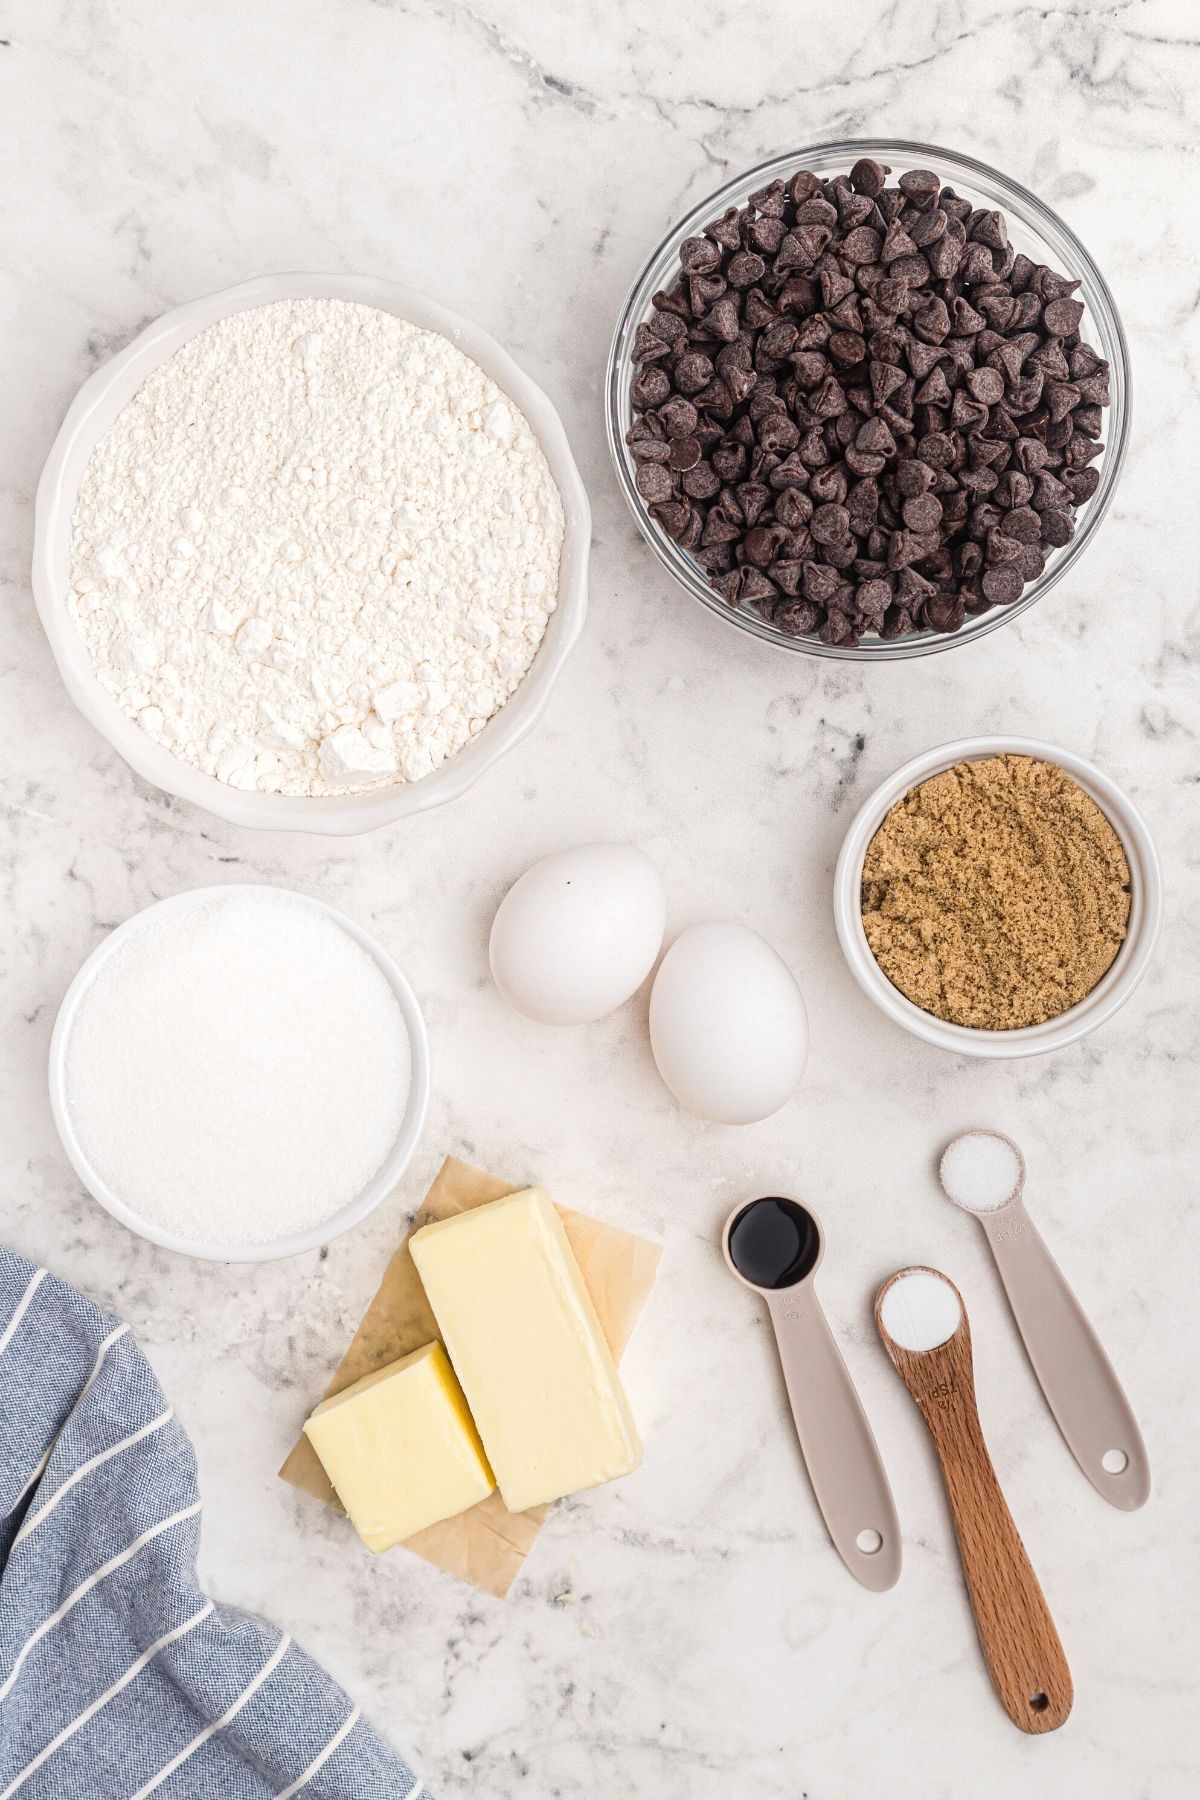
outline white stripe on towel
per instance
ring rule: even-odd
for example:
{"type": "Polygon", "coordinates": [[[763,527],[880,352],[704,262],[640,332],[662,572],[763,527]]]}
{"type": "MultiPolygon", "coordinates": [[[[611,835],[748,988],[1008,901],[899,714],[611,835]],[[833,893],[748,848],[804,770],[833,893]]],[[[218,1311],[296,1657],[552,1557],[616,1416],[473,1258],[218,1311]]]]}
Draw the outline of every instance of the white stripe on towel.
{"type": "Polygon", "coordinates": [[[98,1377],[105,1358],[110,1347],[123,1336],[129,1332],[130,1327],[125,1321],[114,1328],[99,1346],[93,1368],[75,1403],[76,1408],[84,1401],[98,1377]]]}
{"type": "Polygon", "coordinates": [[[40,1509],[26,1518],[14,1541],[14,1547],[33,1531],[55,1508],[68,1491],[93,1470],[131,1446],[164,1427],[174,1416],[173,1408],[168,1407],[162,1414],[124,1439],[80,1465],[59,1487],[40,1509]]]}
{"type": "Polygon", "coordinates": [[[7,1800],[72,1736],[87,1723],[143,1670],[160,1650],[189,1632],[215,1609],[209,1600],[199,1611],[181,1625],[163,1635],[131,1665],[127,1671],[68,1725],[30,1761],[0,1796],[0,1800],[7,1800]]]}
{"type": "MultiPolygon", "coordinates": [[[[110,1346],[129,1331],[128,1323],[120,1323],[103,1341],[99,1347],[92,1371],[74,1403],[72,1413],[81,1405],[97,1379],[105,1357],[110,1346]]],[[[3,1517],[8,1517],[17,1510],[26,1496],[44,1473],[57,1442],[57,1435],[47,1449],[9,1510],[3,1517]]]]}
{"type": "MultiPolygon", "coordinates": [[[[275,1800],[288,1800],[299,1792],[320,1770],[360,1720],[360,1710],[356,1705],[333,1737],[308,1766],[297,1780],[279,1793],[275,1800]]],[[[409,1795],[409,1800],[420,1800],[420,1796],[424,1791],[423,1787],[409,1795]]]]}
{"type": "Polygon", "coordinates": [[[0,1700],[4,1699],[14,1685],[25,1658],[46,1633],[59,1623],[77,1602],[101,1581],[134,1558],[143,1547],[165,1531],[200,1512],[202,1503],[198,1501],[150,1528],[133,1541],[127,1548],[103,1565],[77,1586],[58,1608],[37,1627],[18,1652],[8,1676],[0,1686],[0,1700]]]}
{"type": "Polygon", "coordinates": [[[38,1268],[30,1280],[8,1323],[0,1337],[0,1355],[6,1350],[20,1323],[38,1287],[46,1276],[47,1271],[43,1268],[38,1268]]]}
{"type": "Polygon", "coordinates": [[[232,1720],[273,1672],[292,1643],[290,1633],[284,1633],[271,1657],[222,1717],[204,1729],[130,1799],[145,1800],[198,1749],[232,1720]]]}

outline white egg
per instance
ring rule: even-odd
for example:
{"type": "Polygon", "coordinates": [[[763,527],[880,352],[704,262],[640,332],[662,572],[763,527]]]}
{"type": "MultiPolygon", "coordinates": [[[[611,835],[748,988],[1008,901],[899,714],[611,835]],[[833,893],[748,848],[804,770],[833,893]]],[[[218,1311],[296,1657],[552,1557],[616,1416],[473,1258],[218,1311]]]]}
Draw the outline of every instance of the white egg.
{"type": "Polygon", "coordinates": [[[727,1124],[750,1124],[772,1115],[792,1096],[803,1075],[808,1049],[808,1020],[802,995],[789,969],[771,946],[750,929],[734,922],[707,922],[686,929],[663,957],[651,995],[649,1022],[653,1053],[664,1082],[683,1106],[702,1117],[727,1124]]]}
{"type": "Polygon", "coordinates": [[[649,974],[661,947],[665,925],[665,889],[656,867],[642,851],[630,845],[593,843],[558,852],[537,863],[518,879],[499,906],[491,932],[489,954],[493,979],[513,1009],[537,1022],[564,1025],[592,1023],[627,1001],[649,974]]]}

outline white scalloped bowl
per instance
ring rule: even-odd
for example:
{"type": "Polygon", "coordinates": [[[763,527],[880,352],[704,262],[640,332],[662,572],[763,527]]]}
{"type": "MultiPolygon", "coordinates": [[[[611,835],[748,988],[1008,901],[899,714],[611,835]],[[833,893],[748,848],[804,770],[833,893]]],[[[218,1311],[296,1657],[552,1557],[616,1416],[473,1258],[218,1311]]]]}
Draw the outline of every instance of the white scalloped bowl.
{"type": "Polygon", "coordinates": [[[489,334],[439,305],[388,280],[353,275],[284,273],[259,277],[167,311],[92,375],[78,391],[50,451],[37,489],[32,580],[37,609],[65,686],[80,711],[145,781],[234,825],[342,836],[363,832],[455,800],[528,734],[545,710],[552,688],[582,631],[587,605],[587,572],[591,530],[589,503],[559,416],[548,399],[489,334]],[[148,736],[102,687],[66,606],[72,514],[91,452],[151,372],[198,332],[235,312],[297,297],[342,299],[372,306],[447,337],[490,376],[527,418],[544,452],[562,499],[565,521],[558,601],[533,664],[516,692],[473,740],[432,774],[414,783],[399,782],[363,793],[312,797],[263,794],[236,789],[180,759],[148,736]]]}

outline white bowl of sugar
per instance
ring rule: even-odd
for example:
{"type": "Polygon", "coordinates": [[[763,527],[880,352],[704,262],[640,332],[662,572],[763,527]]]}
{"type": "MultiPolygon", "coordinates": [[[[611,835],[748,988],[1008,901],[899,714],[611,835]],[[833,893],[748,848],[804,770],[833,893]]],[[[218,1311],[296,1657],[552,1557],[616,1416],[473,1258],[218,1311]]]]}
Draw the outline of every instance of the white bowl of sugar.
{"type": "Polygon", "coordinates": [[[111,933],[83,964],[63,999],[51,1039],[49,1079],[52,1112],[64,1149],[81,1182],[112,1215],[142,1237],[180,1254],[225,1262],[260,1262],[318,1248],[365,1218],[398,1182],[419,1141],[431,1086],[428,1041],[420,1006],[404,974],[374,937],[325,903],[280,887],[249,885],[195,889],[149,906],[111,933]]]}

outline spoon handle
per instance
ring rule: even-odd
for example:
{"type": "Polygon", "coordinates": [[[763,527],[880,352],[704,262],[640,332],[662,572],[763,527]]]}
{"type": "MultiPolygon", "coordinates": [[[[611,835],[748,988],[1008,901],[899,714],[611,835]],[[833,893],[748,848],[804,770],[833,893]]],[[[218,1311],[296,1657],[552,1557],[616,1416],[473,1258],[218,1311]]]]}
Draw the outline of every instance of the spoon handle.
{"type": "Polygon", "coordinates": [[[880,1592],[893,1586],[899,1577],[902,1557],[899,1522],[887,1477],[866,1414],[811,1283],[769,1295],[768,1301],[795,1426],[812,1487],[834,1545],[850,1572],[866,1588],[880,1592]],[[861,1548],[857,1540],[864,1533],[875,1533],[880,1541],[874,1548],[861,1548]]]}
{"type": "Polygon", "coordinates": [[[1150,1491],[1150,1469],[1145,1443],[1126,1396],[1094,1329],[1019,1197],[994,1216],[980,1215],[1002,1281],[1033,1368],[1063,1437],[1085,1475],[1108,1502],[1124,1510],[1135,1510],[1145,1503],[1150,1491]],[[1106,1454],[1119,1465],[1111,1471],[1103,1465],[1106,1454]]]}
{"type": "Polygon", "coordinates": [[[970,1326],[958,1289],[940,1271],[926,1268],[901,1271],[882,1286],[876,1301],[876,1321],[884,1347],[918,1407],[930,1433],[942,1471],[965,1578],[983,1653],[999,1700],[1013,1723],[1029,1734],[1042,1734],[1063,1725],[1072,1707],[1073,1684],[1062,1646],[1045,1600],[1003,1496],[983,1436],[975,1398],[970,1326]],[[957,1299],[958,1322],[951,1335],[935,1347],[912,1352],[893,1338],[886,1324],[888,1290],[911,1275],[932,1276],[944,1283],[957,1299]]]}
{"type": "Polygon", "coordinates": [[[942,1469],[963,1569],[983,1651],[997,1695],[1010,1718],[1021,1730],[1035,1735],[1063,1725],[1073,1702],[1073,1686],[1065,1655],[1043,1594],[998,1483],[979,1422],[968,1353],[965,1378],[952,1353],[960,1338],[922,1358],[927,1365],[944,1358],[949,1393],[926,1402],[918,1396],[942,1469]]]}

